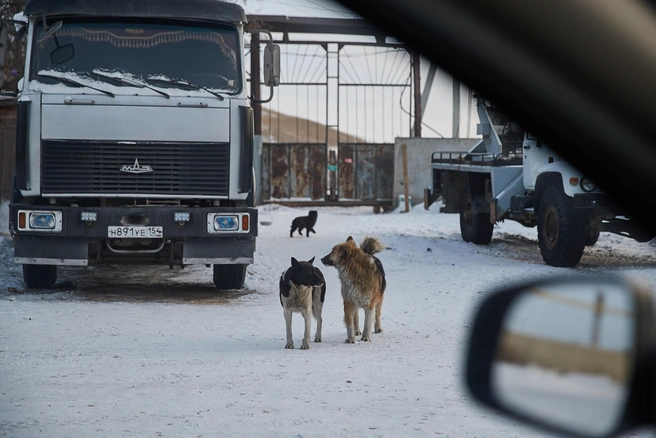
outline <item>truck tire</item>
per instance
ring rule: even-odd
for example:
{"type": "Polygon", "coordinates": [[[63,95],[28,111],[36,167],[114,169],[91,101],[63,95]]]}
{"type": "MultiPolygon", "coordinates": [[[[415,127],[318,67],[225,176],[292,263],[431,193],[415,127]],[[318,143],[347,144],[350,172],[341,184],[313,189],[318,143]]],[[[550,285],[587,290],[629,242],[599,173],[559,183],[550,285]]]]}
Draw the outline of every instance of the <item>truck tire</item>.
{"type": "Polygon", "coordinates": [[[577,265],[582,257],[586,240],[586,221],[585,215],[575,211],[573,204],[573,200],[564,193],[561,188],[552,186],[546,189],[540,198],[538,212],[538,239],[541,254],[545,263],[551,266],[560,267],[572,267],[577,265]]]}
{"type": "Polygon", "coordinates": [[[242,289],[244,284],[247,265],[243,264],[236,264],[232,265],[228,264],[215,264],[213,267],[213,281],[217,289],[222,290],[229,290],[242,289]]]}
{"type": "Polygon", "coordinates": [[[597,242],[600,235],[600,231],[596,231],[588,230],[587,234],[586,232],[585,246],[594,246],[597,242]]]}
{"type": "Polygon", "coordinates": [[[57,279],[57,266],[53,265],[41,265],[23,264],[23,279],[28,289],[47,289],[52,287],[55,283],[57,279]]]}
{"type": "Polygon", "coordinates": [[[488,213],[473,213],[473,200],[470,193],[466,193],[461,200],[460,207],[460,226],[462,239],[466,242],[482,245],[489,245],[493,232],[494,225],[490,221],[490,217],[488,213]]]}

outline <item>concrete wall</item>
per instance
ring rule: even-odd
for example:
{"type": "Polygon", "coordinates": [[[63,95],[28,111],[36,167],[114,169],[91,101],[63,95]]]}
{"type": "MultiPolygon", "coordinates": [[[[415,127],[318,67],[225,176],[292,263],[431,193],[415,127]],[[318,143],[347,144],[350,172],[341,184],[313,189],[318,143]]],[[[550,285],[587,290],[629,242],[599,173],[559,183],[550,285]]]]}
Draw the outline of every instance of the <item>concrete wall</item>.
{"type": "Polygon", "coordinates": [[[394,152],[394,180],[393,193],[394,207],[398,206],[399,195],[404,194],[404,185],[402,144],[407,144],[408,168],[408,178],[409,194],[412,199],[412,205],[423,204],[423,195],[424,189],[431,186],[432,182],[430,161],[432,153],[438,151],[444,152],[453,151],[461,152],[470,150],[480,139],[426,138],[396,138],[394,152]]]}

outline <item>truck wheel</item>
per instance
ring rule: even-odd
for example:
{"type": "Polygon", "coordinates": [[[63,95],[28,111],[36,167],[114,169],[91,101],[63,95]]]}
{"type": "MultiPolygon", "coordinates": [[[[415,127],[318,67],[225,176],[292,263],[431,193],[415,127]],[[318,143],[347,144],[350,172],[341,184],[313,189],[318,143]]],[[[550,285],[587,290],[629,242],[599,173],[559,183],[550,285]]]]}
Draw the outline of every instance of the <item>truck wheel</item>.
{"type": "Polygon", "coordinates": [[[597,242],[600,235],[600,231],[593,231],[589,230],[586,234],[585,245],[588,246],[594,246],[597,242]]]}
{"type": "Polygon", "coordinates": [[[493,231],[494,224],[491,223],[489,214],[485,213],[474,213],[473,208],[473,202],[471,194],[467,194],[462,197],[460,208],[460,226],[462,239],[466,242],[470,242],[475,244],[486,245],[490,243],[493,231]]]}
{"type": "Polygon", "coordinates": [[[55,284],[57,277],[57,266],[53,265],[41,265],[23,264],[23,275],[24,281],[29,289],[46,289],[50,288],[55,284]]]}
{"type": "Polygon", "coordinates": [[[552,266],[561,267],[572,267],[577,265],[582,257],[586,240],[586,229],[585,216],[574,210],[572,199],[563,193],[562,189],[555,187],[548,187],[540,198],[538,213],[538,238],[540,250],[545,263],[552,266]]]}
{"type": "Polygon", "coordinates": [[[213,281],[217,289],[222,290],[242,289],[244,284],[247,265],[243,264],[236,264],[232,265],[228,264],[215,264],[213,267],[213,281]]]}

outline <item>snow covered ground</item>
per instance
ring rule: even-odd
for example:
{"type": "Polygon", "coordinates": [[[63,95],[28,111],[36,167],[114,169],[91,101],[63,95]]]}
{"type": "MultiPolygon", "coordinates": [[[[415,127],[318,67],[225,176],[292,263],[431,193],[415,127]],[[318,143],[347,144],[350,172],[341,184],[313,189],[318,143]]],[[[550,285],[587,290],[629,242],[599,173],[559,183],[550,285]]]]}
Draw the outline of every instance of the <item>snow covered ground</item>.
{"type": "MultiPolygon", "coordinates": [[[[60,269],[58,287],[53,291],[24,291],[20,267],[13,264],[11,241],[6,235],[6,220],[0,224],[0,283],[0,436],[15,437],[152,437],[163,436],[186,437],[338,437],[383,436],[510,437],[551,436],[476,405],[464,391],[462,362],[472,313],[480,299],[492,289],[515,281],[574,272],[585,274],[618,273],[656,291],[656,253],[652,244],[642,244],[604,233],[595,247],[588,248],[580,266],[571,270],[545,266],[538,251],[535,231],[510,222],[497,225],[491,246],[483,247],[461,242],[457,215],[440,214],[436,204],[427,212],[420,205],[408,213],[373,214],[371,208],[319,208],[319,218],[312,237],[288,237],[291,219],[307,211],[270,205],[260,208],[260,220],[273,222],[260,228],[255,264],[248,268],[245,293],[217,293],[211,283],[211,270],[201,266],[172,271],[164,267],[129,267],[117,266],[60,269]],[[328,287],[324,309],[323,343],[311,343],[311,350],[285,350],[285,325],[278,295],[278,278],[293,256],[299,259],[320,258],[351,234],[359,242],[367,233],[378,237],[389,248],[379,255],[387,273],[388,286],[382,314],[383,334],[374,334],[372,342],[346,345],[337,270],[321,266],[328,287]]],[[[303,330],[301,316],[294,316],[294,342],[299,346],[303,330]]]]}

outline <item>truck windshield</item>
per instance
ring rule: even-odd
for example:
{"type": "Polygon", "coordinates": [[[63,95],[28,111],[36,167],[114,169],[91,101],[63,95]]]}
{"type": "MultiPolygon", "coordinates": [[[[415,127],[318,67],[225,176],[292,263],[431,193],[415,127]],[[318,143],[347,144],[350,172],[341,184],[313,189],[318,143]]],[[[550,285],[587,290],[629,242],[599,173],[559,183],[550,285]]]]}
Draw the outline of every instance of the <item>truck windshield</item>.
{"type": "MultiPolygon", "coordinates": [[[[73,75],[82,78],[97,79],[96,71],[119,74],[123,77],[139,80],[160,79],[162,88],[181,88],[175,83],[186,82],[230,94],[238,93],[241,89],[239,40],[236,28],[226,25],[203,24],[199,25],[181,24],[177,22],[161,22],[89,20],[64,20],[62,28],[39,43],[38,38],[44,30],[41,20],[37,23],[29,79],[45,81],[37,75],[44,72],[73,75]]],[[[52,24],[56,20],[50,19],[47,24],[52,24]]]]}

